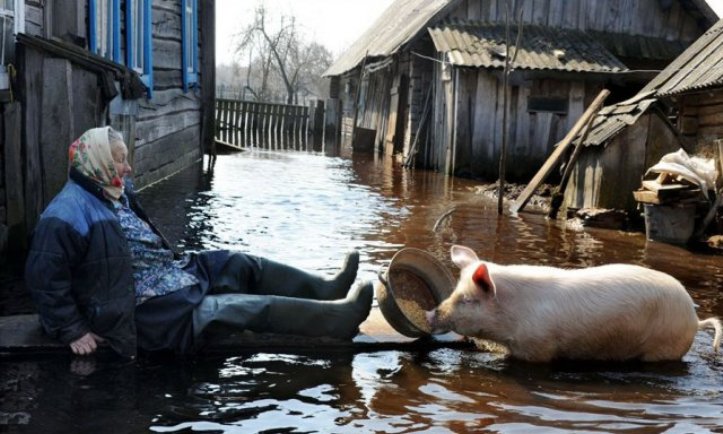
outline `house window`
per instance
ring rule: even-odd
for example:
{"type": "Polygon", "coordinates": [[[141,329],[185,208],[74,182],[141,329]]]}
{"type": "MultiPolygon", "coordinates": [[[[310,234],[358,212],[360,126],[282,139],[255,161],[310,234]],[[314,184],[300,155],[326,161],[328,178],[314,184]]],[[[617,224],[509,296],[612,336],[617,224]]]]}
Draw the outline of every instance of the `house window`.
{"type": "Polygon", "coordinates": [[[528,112],[549,112],[561,114],[568,114],[568,98],[552,97],[531,97],[528,98],[528,112]]]}
{"type": "Polygon", "coordinates": [[[152,32],[151,19],[152,15],[151,0],[126,0],[126,65],[140,74],[142,80],[149,90],[148,97],[152,96],[153,83],[152,52],[152,32]]]}
{"type": "Polygon", "coordinates": [[[120,46],[120,0],[89,0],[89,45],[90,51],[101,56],[119,63],[121,62],[120,46]]]}
{"type": "Polygon", "coordinates": [[[182,0],[182,58],[183,80],[184,91],[186,91],[192,86],[198,83],[198,72],[199,68],[198,61],[198,13],[197,0],[182,0]]]}
{"type": "Polygon", "coordinates": [[[15,34],[24,32],[24,26],[25,22],[24,15],[24,0],[0,0],[0,90],[9,89],[9,75],[6,66],[14,60],[15,38],[15,34]]]}

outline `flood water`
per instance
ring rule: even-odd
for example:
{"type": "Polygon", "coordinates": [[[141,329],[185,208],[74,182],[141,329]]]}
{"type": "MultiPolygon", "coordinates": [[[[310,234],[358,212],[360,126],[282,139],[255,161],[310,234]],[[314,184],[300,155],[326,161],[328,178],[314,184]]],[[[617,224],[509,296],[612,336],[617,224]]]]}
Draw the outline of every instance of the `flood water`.
{"type": "MultiPolygon", "coordinates": [[[[192,360],[141,360],[133,364],[54,357],[38,360],[6,360],[1,362],[0,432],[162,432],[265,433],[336,432],[344,433],[477,432],[591,432],[674,433],[723,432],[723,355],[716,357],[711,352],[712,332],[699,332],[691,350],[680,363],[620,365],[561,364],[534,365],[510,361],[498,355],[475,350],[443,349],[418,352],[403,351],[307,353],[240,352],[232,357],[209,357],[192,360]]],[[[200,164],[141,192],[146,210],[181,250],[229,248],[241,250],[330,275],[336,271],[346,250],[357,249],[363,254],[359,279],[372,279],[402,246],[426,249],[453,268],[447,254],[451,243],[470,245],[481,257],[500,263],[545,264],[568,267],[583,267],[614,262],[641,264],[670,273],[684,283],[698,305],[700,317],[723,316],[723,256],[695,254],[679,247],[647,242],[642,234],[600,230],[573,231],[534,214],[497,218],[495,202],[475,194],[473,181],[448,178],[435,173],[403,170],[393,163],[369,155],[346,159],[292,152],[252,151],[219,157],[214,173],[205,173],[200,164]],[[433,232],[434,222],[452,206],[457,209],[433,232]]]]}

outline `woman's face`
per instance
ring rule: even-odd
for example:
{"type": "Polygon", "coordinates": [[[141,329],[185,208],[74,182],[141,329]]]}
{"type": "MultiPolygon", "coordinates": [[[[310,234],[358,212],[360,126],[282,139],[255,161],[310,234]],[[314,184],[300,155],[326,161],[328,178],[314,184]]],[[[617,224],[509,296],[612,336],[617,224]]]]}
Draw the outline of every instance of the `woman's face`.
{"type": "Polygon", "coordinates": [[[114,162],[114,164],[117,174],[122,178],[130,174],[132,169],[130,165],[127,160],[128,152],[127,148],[125,144],[121,142],[116,142],[111,145],[111,152],[114,162]]]}

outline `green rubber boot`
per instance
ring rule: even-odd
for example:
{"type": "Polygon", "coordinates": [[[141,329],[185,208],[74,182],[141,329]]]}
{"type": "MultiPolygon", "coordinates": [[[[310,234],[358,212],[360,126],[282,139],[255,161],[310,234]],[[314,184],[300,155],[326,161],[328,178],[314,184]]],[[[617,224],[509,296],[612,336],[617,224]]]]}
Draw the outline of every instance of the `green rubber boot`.
{"type": "Polygon", "coordinates": [[[262,258],[260,278],[256,285],[258,294],[264,294],[315,299],[320,300],[335,300],[344,298],[354,282],[356,278],[359,262],[359,254],[356,250],[348,254],[339,273],[332,278],[328,279],[314,275],[293,267],[262,258]]]}
{"type": "Polygon", "coordinates": [[[345,298],[332,301],[321,301],[302,298],[245,294],[223,294],[206,296],[193,312],[194,335],[199,336],[210,324],[217,323],[243,330],[249,330],[259,333],[273,333],[297,335],[311,337],[329,337],[341,339],[351,339],[359,332],[358,326],[367,318],[370,311],[374,292],[372,283],[368,282],[357,286],[348,292],[345,298]]]}

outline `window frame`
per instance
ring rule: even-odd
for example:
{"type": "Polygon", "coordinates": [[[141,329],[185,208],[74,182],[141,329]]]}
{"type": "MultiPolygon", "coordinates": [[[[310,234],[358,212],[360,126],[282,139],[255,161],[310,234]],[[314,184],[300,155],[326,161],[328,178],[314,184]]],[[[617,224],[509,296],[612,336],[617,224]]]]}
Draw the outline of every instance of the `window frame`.
{"type": "Polygon", "coordinates": [[[148,97],[152,99],[153,93],[153,63],[152,40],[152,0],[138,0],[142,10],[138,13],[143,13],[144,17],[143,22],[143,27],[139,33],[143,39],[143,65],[140,67],[134,63],[136,42],[134,39],[135,32],[134,25],[134,13],[131,1],[126,0],[125,16],[126,30],[126,66],[134,70],[140,74],[142,82],[145,84],[148,90],[148,97]]]}
{"type": "Polygon", "coordinates": [[[182,65],[183,87],[185,93],[192,87],[198,85],[199,67],[198,40],[198,0],[181,0],[182,12],[181,16],[182,24],[182,65]],[[187,14],[190,5],[191,11],[191,28],[189,29],[187,14]],[[192,59],[188,58],[189,49],[188,44],[193,44],[190,48],[192,59]]]}
{"type": "Polygon", "coordinates": [[[110,46],[110,55],[109,59],[117,63],[122,63],[120,41],[121,43],[120,6],[120,0],[89,0],[88,5],[89,41],[89,51],[107,58],[97,51],[101,48],[98,45],[98,27],[97,16],[98,2],[108,2],[110,10],[110,16],[109,25],[111,26],[110,33],[112,40],[110,46]]]}
{"type": "MultiPolygon", "coordinates": [[[[13,0],[13,4],[14,8],[11,14],[2,13],[0,15],[7,16],[12,16],[13,20],[13,33],[16,34],[25,32],[25,0],[13,0]]],[[[5,11],[6,9],[0,7],[0,10],[5,11]]]]}

